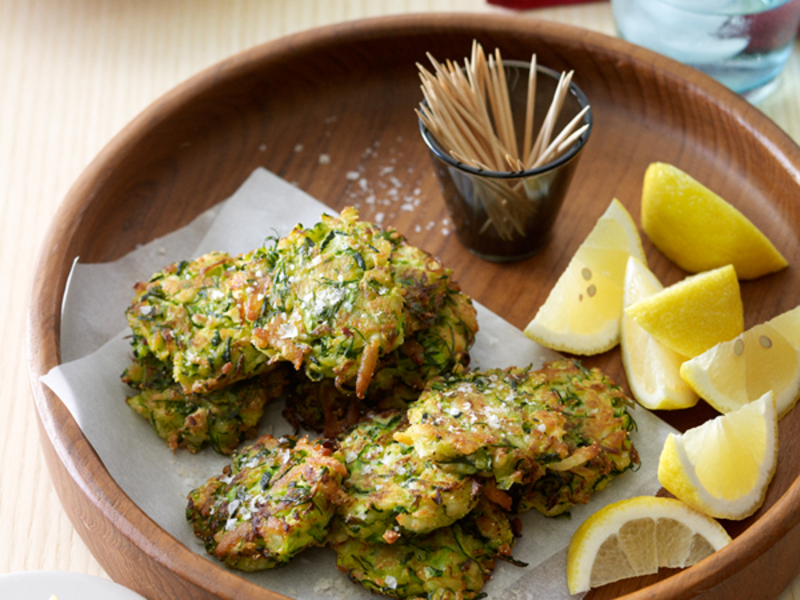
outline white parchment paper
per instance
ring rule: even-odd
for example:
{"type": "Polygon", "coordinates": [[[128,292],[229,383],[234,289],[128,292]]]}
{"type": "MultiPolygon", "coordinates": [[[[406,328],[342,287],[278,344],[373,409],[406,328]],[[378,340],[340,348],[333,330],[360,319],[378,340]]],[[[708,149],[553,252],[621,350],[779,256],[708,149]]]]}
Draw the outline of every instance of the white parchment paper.
{"type": "MultiPolygon", "coordinates": [[[[131,362],[127,325],[123,314],[133,295],[132,284],[148,278],[165,265],[215,250],[237,254],[258,247],[270,234],[286,235],[298,222],[308,226],[317,222],[321,214],[332,210],[266,170],[257,169],[231,198],[201,215],[188,226],[136,249],[115,263],[83,264],[77,259],[64,298],[61,339],[62,363],[42,378],[69,409],[113,478],[140,508],[169,533],[196,552],[206,554],[184,516],[187,493],[219,472],[230,460],[209,450],[193,455],[183,451],[173,453],[153,432],[149,423],[134,413],[123,401],[130,390],[120,382],[120,375],[131,362]]],[[[530,566],[521,568],[501,562],[485,590],[492,597],[512,600],[569,598],[565,572],[566,548],[574,531],[592,513],[610,502],[638,495],[653,495],[659,488],[656,473],[659,452],[671,427],[639,406],[631,412],[639,427],[632,437],[643,462],[640,470],[624,474],[585,506],[574,507],[569,518],[546,518],[533,511],[522,515],[523,533],[514,550],[514,557],[530,566]]],[[[240,574],[269,589],[298,599],[375,598],[336,570],[334,553],[327,549],[309,549],[282,568],[254,574],[240,574]]],[[[475,367],[539,366],[559,355],[532,342],[514,327],[484,307],[477,305],[480,329],[471,356],[475,367]]],[[[274,402],[268,407],[260,433],[291,434],[291,428],[281,416],[283,402],[274,402]]]]}

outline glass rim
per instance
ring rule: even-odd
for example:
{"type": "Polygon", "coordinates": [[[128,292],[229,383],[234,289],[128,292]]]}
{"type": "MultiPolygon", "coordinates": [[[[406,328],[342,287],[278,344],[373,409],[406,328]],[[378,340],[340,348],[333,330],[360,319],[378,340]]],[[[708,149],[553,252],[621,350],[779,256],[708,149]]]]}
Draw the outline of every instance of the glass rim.
{"type": "MultiPolygon", "coordinates": [[[[543,174],[553,170],[567,163],[575,157],[585,145],[593,128],[593,120],[592,109],[585,94],[574,82],[570,82],[568,91],[577,101],[581,109],[589,107],[583,118],[584,125],[588,125],[587,129],[575,142],[569,150],[554,160],[535,168],[518,171],[494,171],[470,166],[459,161],[454,158],[442,148],[430,130],[426,127],[421,118],[418,118],[418,123],[423,140],[431,152],[449,165],[457,169],[470,174],[499,179],[520,179],[543,174]]],[[[504,68],[511,67],[530,71],[530,63],[518,60],[504,60],[504,68]]],[[[537,73],[544,73],[557,81],[562,75],[553,69],[537,64],[537,73]]]]}

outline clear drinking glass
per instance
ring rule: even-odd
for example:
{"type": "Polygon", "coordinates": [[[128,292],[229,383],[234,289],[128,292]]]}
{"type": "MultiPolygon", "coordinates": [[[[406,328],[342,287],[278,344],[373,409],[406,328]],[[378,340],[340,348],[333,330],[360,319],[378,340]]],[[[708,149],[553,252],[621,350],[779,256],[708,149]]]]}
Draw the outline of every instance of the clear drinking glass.
{"type": "Polygon", "coordinates": [[[800,20],[800,0],[610,0],[618,33],[625,40],[648,48],[703,71],[731,89],[753,101],[758,101],[771,91],[791,52],[800,20]]]}
{"type": "MultiPolygon", "coordinates": [[[[421,120],[419,124],[458,239],[466,248],[483,259],[498,262],[518,260],[533,255],[545,245],[573,177],[581,152],[591,135],[592,113],[590,108],[583,117],[583,123],[590,127],[558,158],[537,168],[514,172],[501,172],[478,169],[459,162],[443,149],[421,120]]],[[[504,64],[518,142],[522,143],[529,63],[507,60],[504,64]]],[[[553,97],[561,73],[538,65],[534,123],[541,123],[553,97]]],[[[589,104],[585,94],[572,82],[555,128],[557,133],[589,104]]]]}

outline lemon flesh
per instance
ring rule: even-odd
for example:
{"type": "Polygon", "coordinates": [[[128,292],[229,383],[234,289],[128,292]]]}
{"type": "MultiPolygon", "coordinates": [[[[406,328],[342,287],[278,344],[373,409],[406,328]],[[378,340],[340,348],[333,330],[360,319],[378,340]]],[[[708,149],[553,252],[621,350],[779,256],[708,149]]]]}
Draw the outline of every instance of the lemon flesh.
{"type": "Polygon", "coordinates": [[[576,531],[569,545],[567,557],[567,577],[570,594],[576,594],[618,580],[657,572],[660,567],[681,568],[695,564],[730,542],[731,538],[718,522],[675,499],[641,496],[611,504],[590,516],[576,531]]]}
{"type": "Polygon", "coordinates": [[[739,285],[735,270],[730,264],[717,269],[691,276],[661,291],[627,307],[624,312],[637,324],[656,339],[682,356],[692,358],[699,355],[718,343],[732,339],[743,332],[744,314],[739,285]]]}
{"type": "Polygon", "coordinates": [[[775,393],[777,411],[779,419],[786,415],[796,404],[800,395],[800,305],[794,309],[750,329],[730,341],[719,344],[681,366],[681,376],[702,397],[718,411],[726,413],[736,410],[771,390],[775,393]]]}
{"type": "MultiPolygon", "coordinates": [[[[635,399],[646,408],[653,410],[667,410],[687,408],[695,405],[699,399],[697,394],[681,376],[680,369],[686,358],[661,343],[636,324],[631,316],[623,314],[621,325],[621,353],[623,364],[631,391],[635,399]]],[[[649,269],[636,258],[630,257],[627,264],[623,300],[623,306],[626,307],[651,296],[663,290],[663,286],[649,269]]]]}
{"type": "Polygon", "coordinates": [[[768,238],[739,211],[719,196],[676,167],[663,163],[653,163],[646,169],[642,195],[641,218],[644,231],[659,250],[683,269],[692,273],[710,270],[732,263],[740,279],[753,279],[784,268],[789,264],[768,238]]]}
{"type": "Polygon", "coordinates": [[[712,517],[740,520],[752,515],[763,503],[768,485],[774,475],[777,459],[778,421],[774,394],[770,391],[758,399],[733,412],[718,417],[680,435],[669,434],[659,459],[658,478],[663,487],[692,507],[712,517]]]}
{"type": "Polygon", "coordinates": [[[642,263],[646,260],[636,225],[623,205],[614,199],[577,251],[533,319],[525,329],[525,335],[551,349],[583,355],[599,354],[619,344],[625,269],[629,255],[636,256],[642,263]]]}

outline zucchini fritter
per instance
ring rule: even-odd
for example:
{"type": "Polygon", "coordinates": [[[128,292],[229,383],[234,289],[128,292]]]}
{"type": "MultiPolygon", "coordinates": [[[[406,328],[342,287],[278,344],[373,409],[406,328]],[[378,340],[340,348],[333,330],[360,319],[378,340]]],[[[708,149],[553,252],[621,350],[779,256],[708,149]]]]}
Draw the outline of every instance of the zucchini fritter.
{"type": "Polygon", "coordinates": [[[286,381],[286,376],[282,369],[273,368],[257,377],[237,382],[230,386],[204,395],[184,392],[181,386],[173,381],[170,367],[151,355],[136,361],[124,372],[122,380],[139,392],[125,400],[138,414],[150,422],[157,435],[162,438],[173,451],[185,447],[190,453],[196,453],[208,443],[217,452],[227,455],[231,454],[244,438],[253,437],[266,405],[271,400],[280,396],[286,381]]]}
{"type": "Polygon", "coordinates": [[[589,371],[570,361],[558,361],[544,366],[541,372],[551,392],[548,396],[550,406],[566,415],[568,420],[567,432],[563,440],[568,445],[568,457],[563,460],[549,463],[543,476],[524,489],[517,509],[522,511],[535,508],[547,516],[560,515],[576,503],[587,504],[592,493],[604,489],[613,478],[627,470],[637,468],[640,458],[630,439],[630,433],[636,426],[627,409],[632,403],[618,387],[596,369],[589,371]]]}
{"type": "Polygon", "coordinates": [[[149,281],[135,284],[135,299],[125,313],[133,334],[133,351],[136,358],[141,361],[150,355],[171,365],[173,379],[182,386],[185,392],[204,394],[258,374],[268,368],[268,357],[252,345],[253,321],[247,317],[257,315],[261,308],[264,291],[269,283],[269,252],[262,248],[244,256],[234,258],[224,253],[212,252],[191,261],[172,264],[152,276],[149,281]]]}
{"type": "Polygon", "coordinates": [[[342,499],[341,481],[347,472],[338,455],[324,442],[288,437],[277,439],[271,436],[263,436],[243,452],[235,453],[231,464],[223,469],[223,474],[212,478],[189,494],[186,516],[192,523],[195,534],[205,541],[206,550],[224,562],[227,566],[247,571],[261,570],[280,566],[306,547],[322,545],[328,534],[328,525],[342,499]]]}
{"type": "Polygon", "coordinates": [[[397,598],[425,598],[429,600],[458,600],[476,598],[494,570],[497,556],[509,556],[514,539],[506,514],[495,505],[482,498],[477,508],[464,518],[451,525],[408,540],[401,538],[393,544],[373,544],[353,537],[332,545],[337,554],[337,567],[353,581],[372,591],[397,598]]]}
{"type": "Polygon", "coordinates": [[[338,387],[353,387],[359,397],[364,397],[379,357],[402,345],[406,315],[403,290],[393,281],[390,260],[394,248],[404,241],[395,231],[384,231],[373,225],[359,220],[355,209],[345,209],[339,218],[323,215],[322,220],[311,228],[296,227],[290,234],[277,242],[271,271],[272,283],[263,300],[268,312],[260,317],[253,332],[253,343],[273,360],[289,360],[298,370],[302,367],[310,380],[334,379],[338,387]]]}
{"type": "Polygon", "coordinates": [[[466,515],[475,506],[481,487],[475,478],[449,473],[431,462],[420,459],[413,447],[394,441],[393,435],[407,426],[407,421],[402,411],[391,411],[385,413],[369,415],[367,419],[350,430],[341,440],[339,446],[349,473],[343,484],[347,499],[339,509],[342,528],[348,535],[375,543],[394,543],[401,534],[406,536],[424,533],[449,525],[466,515]]]}
{"type": "Polygon", "coordinates": [[[574,502],[586,502],[591,491],[605,486],[610,479],[639,463],[629,433],[635,425],[626,409],[632,404],[622,391],[596,369],[589,371],[572,361],[562,360],[551,363],[538,371],[513,367],[505,370],[495,369],[434,379],[408,411],[410,427],[394,436],[401,443],[413,444],[421,457],[436,461],[454,471],[495,478],[497,487],[521,498],[517,508],[523,510],[534,507],[549,515],[565,512],[574,502]]]}
{"type": "Polygon", "coordinates": [[[319,432],[332,440],[362,418],[362,414],[371,410],[404,409],[418,397],[428,379],[442,374],[462,371],[469,363],[468,352],[474,342],[477,325],[474,308],[468,298],[450,287],[437,316],[431,325],[417,331],[398,348],[379,360],[365,399],[359,399],[355,394],[336,388],[332,380],[313,382],[307,379],[294,382],[284,415],[295,427],[319,432]]]}
{"type": "Polygon", "coordinates": [[[150,354],[173,365],[173,377],[187,392],[204,393],[257,374],[273,362],[288,361],[313,381],[332,379],[339,389],[364,399],[378,367],[399,363],[390,376],[387,370],[377,387],[386,391],[402,380],[418,385],[428,377],[421,369],[433,366],[438,374],[466,361],[466,354],[478,328],[474,308],[452,280],[450,272],[428,254],[407,244],[401,234],[358,220],[357,210],[348,208],[338,217],[325,216],[311,228],[298,227],[274,244],[237,257],[215,252],[191,261],[172,265],[135,287],[136,295],[126,314],[134,335],[134,354],[140,359],[150,354]],[[380,361],[417,335],[416,344],[384,363],[380,361]]]}

